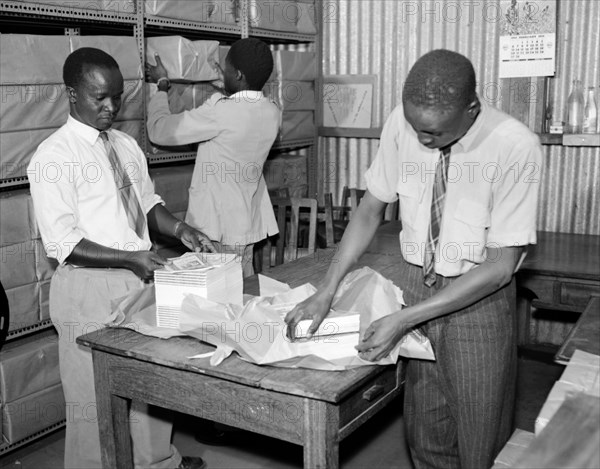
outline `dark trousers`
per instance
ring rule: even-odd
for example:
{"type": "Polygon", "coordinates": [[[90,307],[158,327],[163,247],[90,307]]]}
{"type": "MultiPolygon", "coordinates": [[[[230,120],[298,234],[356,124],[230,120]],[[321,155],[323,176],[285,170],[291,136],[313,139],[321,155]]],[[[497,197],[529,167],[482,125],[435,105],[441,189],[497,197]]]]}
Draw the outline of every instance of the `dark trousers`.
{"type": "MultiPolygon", "coordinates": [[[[404,411],[409,445],[415,468],[472,469],[491,468],[495,457],[509,439],[512,429],[516,381],[517,353],[516,344],[516,292],[514,279],[509,285],[467,308],[423,324],[421,328],[431,341],[437,361],[409,360],[407,368],[404,411]]],[[[455,280],[438,276],[436,285],[430,289],[423,284],[421,267],[406,264],[398,281],[403,290],[406,303],[410,306],[431,296],[439,289],[451,283],[455,280]]]]}

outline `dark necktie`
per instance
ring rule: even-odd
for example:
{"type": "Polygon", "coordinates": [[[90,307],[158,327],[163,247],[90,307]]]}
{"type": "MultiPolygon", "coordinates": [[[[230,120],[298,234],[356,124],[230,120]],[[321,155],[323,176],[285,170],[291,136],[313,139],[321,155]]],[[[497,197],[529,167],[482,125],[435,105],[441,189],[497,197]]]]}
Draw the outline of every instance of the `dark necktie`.
{"type": "Polygon", "coordinates": [[[112,168],[115,182],[120,195],[120,198],[128,218],[129,225],[136,233],[138,237],[143,239],[146,221],[145,215],[140,205],[127,172],[124,169],[117,154],[109,141],[107,133],[103,131],[99,135],[103,142],[112,168]]]}
{"type": "Polygon", "coordinates": [[[445,197],[449,162],[450,156],[450,147],[440,152],[440,156],[437,163],[433,191],[430,222],[427,243],[425,251],[423,266],[424,283],[429,287],[433,286],[436,282],[435,263],[435,253],[440,231],[445,197]]]}

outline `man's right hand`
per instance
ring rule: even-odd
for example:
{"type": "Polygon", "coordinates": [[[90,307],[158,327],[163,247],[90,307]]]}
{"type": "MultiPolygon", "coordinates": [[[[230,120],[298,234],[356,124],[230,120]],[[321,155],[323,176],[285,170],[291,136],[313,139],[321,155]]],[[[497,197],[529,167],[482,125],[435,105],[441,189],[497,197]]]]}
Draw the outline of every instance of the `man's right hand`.
{"type": "Polygon", "coordinates": [[[144,281],[148,281],[154,279],[154,271],[160,268],[164,265],[168,264],[169,261],[156,253],[151,251],[133,251],[128,255],[127,262],[127,268],[133,272],[144,281]]]}
{"type": "Polygon", "coordinates": [[[287,335],[290,340],[295,340],[296,325],[302,320],[307,319],[312,319],[312,323],[309,327],[306,338],[310,339],[318,329],[318,328],[329,312],[333,296],[321,292],[317,292],[299,304],[285,316],[285,320],[287,327],[287,335]]]}

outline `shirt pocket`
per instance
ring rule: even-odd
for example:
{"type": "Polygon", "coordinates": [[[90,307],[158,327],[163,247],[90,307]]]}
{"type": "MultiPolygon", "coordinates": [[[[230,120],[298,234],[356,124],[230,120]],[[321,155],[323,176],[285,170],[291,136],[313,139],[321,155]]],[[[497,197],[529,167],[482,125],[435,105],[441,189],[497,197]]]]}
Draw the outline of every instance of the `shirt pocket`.
{"type": "Polygon", "coordinates": [[[457,205],[454,215],[454,241],[464,246],[466,250],[463,257],[475,262],[481,262],[484,257],[485,248],[487,237],[486,232],[490,225],[491,217],[489,209],[484,205],[469,199],[460,199],[457,205]]]}
{"type": "Polygon", "coordinates": [[[416,228],[419,212],[419,208],[422,202],[425,189],[425,186],[409,180],[408,182],[400,183],[397,189],[400,206],[400,218],[403,224],[409,225],[416,228]]]}

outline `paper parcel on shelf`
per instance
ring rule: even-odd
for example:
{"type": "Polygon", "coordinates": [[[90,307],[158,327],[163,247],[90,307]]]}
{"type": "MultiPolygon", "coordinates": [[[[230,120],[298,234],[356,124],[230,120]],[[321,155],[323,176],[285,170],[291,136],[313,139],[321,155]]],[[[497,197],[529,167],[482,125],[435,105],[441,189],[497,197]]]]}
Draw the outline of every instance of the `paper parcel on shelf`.
{"type": "MultiPolygon", "coordinates": [[[[276,281],[261,279],[261,296],[252,298],[243,306],[216,303],[196,295],[187,295],[183,301],[179,327],[180,331],[217,347],[215,354],[211,358],[211,365],[217,365],[235,350],[243,359],[258,364],[267,364],[286,367],[299,367],[326,370],[340,370],[374,364],[360,358],[355,348],[364,332],[371,322],[400,310],[404,304],[401,290],[390,281],[368,267],[364,267],[348,274],[339,287],[332,304],[332,312],[312,339],[292,342],[287,338],[284,317],[289,310],[315,292],[315,288],[308,283],[293,289],[276,281]]],[[[419,332],[415,330],[404,337],[388,356],[375,363],[383,365],[396,363],[399,355],[413,358],[433,360],[434,356],[429,340],[419,332]]],[[[305,331],[309,323],[300,323],[300,334],[305,331]]]]}

